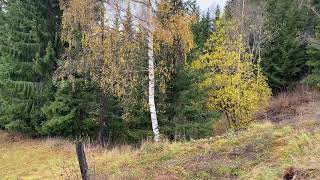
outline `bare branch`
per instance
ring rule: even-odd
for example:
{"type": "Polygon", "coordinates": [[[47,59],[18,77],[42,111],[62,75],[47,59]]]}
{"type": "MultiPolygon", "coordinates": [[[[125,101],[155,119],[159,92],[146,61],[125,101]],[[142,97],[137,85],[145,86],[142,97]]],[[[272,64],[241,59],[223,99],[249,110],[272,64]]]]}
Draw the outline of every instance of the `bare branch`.
{"type": "Polygon", "coordinates": [[[310,11],[311,9],[315,14],[316,15],[319,17],[320,17],[320,13],[316,11],[315,7],[311,7],[310,5],[309,9],[310,7],[310,11]]]}
{"type": "Polygon", "coordinates": [[[150,6],[150,2],[148,3],[144,1],[136,0],[130,0],[136,3],[145,5],[146,6],[150,6]]]}
{"type": "MultiPolygon", "coordinates": [[[[115,3],[112,3],[111,0],[106,0],[106,3],[112,7],[113,8],[117,10],[118,11],[122,12],[126,12],[126,9],[123,8],[119,5],[115,3]]],[[[132,15],[133,17],[138,20],[143,22],[147,23],[147,21],[133,14],[132,15]]]]}
{"type": "Polygon", "coordinates": [[[315,7],[309,4],[305,3],[303,2],[305,1],[301,2],[301,4],[313,12],[316,16],[320,17],[320,13],[317,11],[315,7]]]}

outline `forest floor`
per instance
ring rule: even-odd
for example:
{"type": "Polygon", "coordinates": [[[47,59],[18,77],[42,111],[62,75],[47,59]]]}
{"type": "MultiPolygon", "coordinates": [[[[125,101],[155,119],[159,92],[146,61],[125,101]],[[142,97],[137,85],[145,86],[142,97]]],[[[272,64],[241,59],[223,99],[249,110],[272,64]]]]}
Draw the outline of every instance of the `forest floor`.
{"type": "MultiPolygon", "coordinates": [[[[227,132],[226,134],[208,139],[186,142],[164,142],[156,144],[146,142],[140,149],[135,149],[129,146],[124,146],[108,150],[87,146],[87,156],[92,175],[97,179],[149,179],[164,180],[187,179],[280,179],[320,179],[320,95],[314,92],[306,91],[289,94],[283,94],[274,98],[269,108],[258,116],[259,121],[250,125],[246,130],[239,132],[227,132]]],[[[6,133],[0,131],[0,179],[80,179],[75,153],[73,145],[66,141],[56,139],[34,140],[6,133]]]]}

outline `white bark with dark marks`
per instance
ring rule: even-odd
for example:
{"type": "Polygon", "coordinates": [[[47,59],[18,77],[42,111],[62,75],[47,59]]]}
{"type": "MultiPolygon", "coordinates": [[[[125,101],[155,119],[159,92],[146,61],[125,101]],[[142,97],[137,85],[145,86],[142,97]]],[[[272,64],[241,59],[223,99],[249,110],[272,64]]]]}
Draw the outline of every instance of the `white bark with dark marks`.
{"type": "Polygon", "coordinates": [[[153,37],[154,27],[152,22],[153,16],[152,8],[153,6],[152,0],[148,0],[147,9],[147,25],[148,35],[147,39],[148,45],[148,62],[149,82],[149,98],[148,96],[149,102],[150,113],[151,117],[152,127],[154,135],[154,140],[155,142],[159,142],[160,138],[159,127],[157,117],[156,107],[155,100],[155,67],[154,58],[153,37]]]}

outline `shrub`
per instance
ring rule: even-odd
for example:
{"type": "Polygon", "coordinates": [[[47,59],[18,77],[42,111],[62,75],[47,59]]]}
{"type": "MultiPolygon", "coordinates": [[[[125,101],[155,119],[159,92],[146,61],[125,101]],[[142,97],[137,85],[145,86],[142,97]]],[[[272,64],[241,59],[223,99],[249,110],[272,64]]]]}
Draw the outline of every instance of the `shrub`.
{"type": "Polygon", "coordinates": [[[209,109],[216,110],[224,112],[227,118],[229,126],[238,129],[251,120],[256,112],[262,107],[266,106],[271,96],[271,91],[267,84],[267,81],[265,77],[260,71],[259,65],[253,63],[252,54],[247,53],[245,47],[241,34],[238,33],[240,29],[236,23],[229,23],[221,21],[217,21],[216,27],[217,29],[206,44],[206,49],[205,54],[192,64],[194,68],[203,72],[203,76],[198,85],[200,88],[206,90],[207,94],[207,104],[209,109]]]}

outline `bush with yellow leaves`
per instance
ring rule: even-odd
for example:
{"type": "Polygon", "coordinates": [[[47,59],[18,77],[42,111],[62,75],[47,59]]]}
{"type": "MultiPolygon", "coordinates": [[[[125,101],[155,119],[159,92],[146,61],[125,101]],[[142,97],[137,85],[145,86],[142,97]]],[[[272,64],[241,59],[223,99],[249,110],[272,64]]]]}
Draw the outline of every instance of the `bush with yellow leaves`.
{"type": "Polygon", "coordinates": [[[253,119],[254,114],[261,108],[265,107],[268,103],[271,96],[271,91],[267,83],[266,77],[260,73],[259,64],[256,64],[253,58],[253,55],[247,52],[244,43],[239,25],[234,22],[225,22],[222,19],[216,22],[216,32],[211,36],[206,45],[206,49],[204,55],[194,62],[192,66],[194,69],[202,72],[203,76],[198,84],[198,87],[207,92],[208,97],[206,102],[209,109],[221,111],[226,115],[229,127],[239,129],[253,119]]]}

